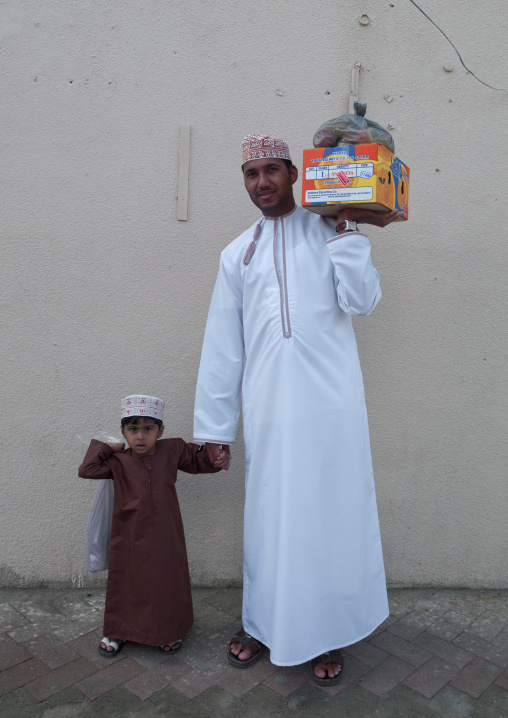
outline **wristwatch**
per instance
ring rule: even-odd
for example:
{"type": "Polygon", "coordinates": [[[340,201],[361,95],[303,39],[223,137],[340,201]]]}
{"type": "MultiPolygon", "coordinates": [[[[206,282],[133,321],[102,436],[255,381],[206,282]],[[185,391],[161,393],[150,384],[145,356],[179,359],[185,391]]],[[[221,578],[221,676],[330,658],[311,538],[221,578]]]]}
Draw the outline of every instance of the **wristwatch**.
{"type": "Polygon", "coordinates": [[[347,219],[339,223],[336,227],[336,232],[339,233],[346,231],[357,231],[357,225],[356,221],[348,220],[347,219]]]}

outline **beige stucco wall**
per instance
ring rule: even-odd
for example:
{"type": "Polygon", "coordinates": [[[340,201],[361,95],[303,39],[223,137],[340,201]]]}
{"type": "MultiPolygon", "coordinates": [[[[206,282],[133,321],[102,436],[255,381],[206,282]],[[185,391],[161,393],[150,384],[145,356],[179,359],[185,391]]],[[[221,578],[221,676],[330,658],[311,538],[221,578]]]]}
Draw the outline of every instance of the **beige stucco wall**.
{"type": "MultiPolygon", "coordinates": [[[[140,3],[129,0],[8,0],[0,5],[0,198],[2,329],[2,395],[0,585],[78,585],[85,574],[83,552],[85,522],[95,486],[75,474],[84,450],[77,436],[117,428],[120,397],[140,390],[167,399],[166,433],[191,439],[194,388],[206,315],[221,249],[258,217],[241,184],[239,142],[247,132],[265,132],[287,138],[297,165],[320,123],[346,111],[352,63],[361,61],[360,94],[372,119],[392,126],[398,155],[411,166],[410,221],[385,230],[370,230],[374,262],[382,277],[383,299],[373,315],[355,322],[365,380],[387,576],[391,585],[508,586],[506,446],[507,411],[506,234],[507,61],[505,0],[425,0],[424,9],[453,41],[468,66],[482,81],[506,91],[491,90],[467,73],[444,36],[407,0],[258,1],[254,6],[232,0],[140,3]],[[179,124],[192,125],[188,222],[176,220],[179,124]],[[371,16],[369,26],[358,24],[362,12],[371,16]]],[[[178,485],[195,585],[229,585],[241,582],[243,477],[242,442],[237,440],[232,470],[214,477],[183,477],[178,485]]],[[[347,550],[347,537],[331,529],[339,550],[347,550]]]]}

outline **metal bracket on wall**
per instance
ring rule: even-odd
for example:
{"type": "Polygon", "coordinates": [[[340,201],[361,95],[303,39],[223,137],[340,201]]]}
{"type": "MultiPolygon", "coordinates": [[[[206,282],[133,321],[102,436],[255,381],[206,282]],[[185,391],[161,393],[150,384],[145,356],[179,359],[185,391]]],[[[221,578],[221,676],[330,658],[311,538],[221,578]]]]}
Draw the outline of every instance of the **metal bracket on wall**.
{"type": "Polygon", "coordinates": [[[178,178],[178,192],[177,219],[185,222],[188,218],[189,170],[190,156],[190,124],[181,124],[179,131],[179,155],[178,178]]]}
{"type": "Polygon", "coordinates": [[[354,105],[355,102],[359,101],[359,79],[361,67],[361,62],[356,62],[352,68],[351,83],[351,87],[349,101],[349,114],[355,114],[354,105]]]}

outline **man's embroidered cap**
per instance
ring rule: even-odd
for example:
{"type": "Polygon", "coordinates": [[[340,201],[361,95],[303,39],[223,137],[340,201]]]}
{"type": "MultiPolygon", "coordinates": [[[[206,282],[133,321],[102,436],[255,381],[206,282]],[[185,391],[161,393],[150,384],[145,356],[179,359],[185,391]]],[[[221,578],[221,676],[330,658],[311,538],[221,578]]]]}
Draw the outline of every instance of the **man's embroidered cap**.
{"type": "Polygon", "coordinates": [[[242,165],[247,161],[266,158],[275,158],[291,160],[287,143],[283,140],[271,137],[267,135],[249,135],[242,139],[242,165]]]}
{"type": "Polygon", "coordinates": [[[163,420],[164,404],[163,400],[152,396],[142,395],[131,395],[121,400],[121,418],[132,416],[148,417],[163,420]]]}

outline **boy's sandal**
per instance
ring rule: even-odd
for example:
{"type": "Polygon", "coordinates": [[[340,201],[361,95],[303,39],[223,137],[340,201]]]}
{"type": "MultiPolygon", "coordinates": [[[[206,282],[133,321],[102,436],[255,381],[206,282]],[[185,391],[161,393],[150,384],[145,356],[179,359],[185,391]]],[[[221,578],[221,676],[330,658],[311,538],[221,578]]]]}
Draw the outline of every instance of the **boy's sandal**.
{"type": "Polygon", "coordinates": [[[114,641],[110,641],[107,637],[103,637],[99,645],[98,649],[100,654],[109,657],[113,657],[119,653],[124,645],[125,641],[118,643],[114,641]],[[102,648],[102,643],[106,644],[107,647],[112,646],[114,650],[109,652],[107,649],[102,648]]]}
{"type": "Polygon", "coordinates": [[[320,655],[309,662],[309,665],[314,681],[321,686],[331,686],[337,684],[342,674],[342,669],[344,662],[343,656],[340,650],[336,649],[320,655]],[[321,678],[315,675],[314,669],[320,664],[329,664],[332,663],[339,663],[341,670],[337,676],[321,678]]]}
{"type": "Polygon", "coordinates": [[[240,659],[232,653],[230,648],[228,655],[228,660],[230,664],[238,668],[245,668],[253,664],[261,655],[264,649],[264,645],[241,629],[236,635],[232,637],[229,643],[239,643],[244,651],[246,649],[251,652],[251,657],[245,660],[240,659]]]}
{"type": "Polygon", "coordinates": [[[167,654],[171,654],[175,653],[182,648],[182,640],[180,639],[172,643],[159,646],[160,651],[167,654]]]}

